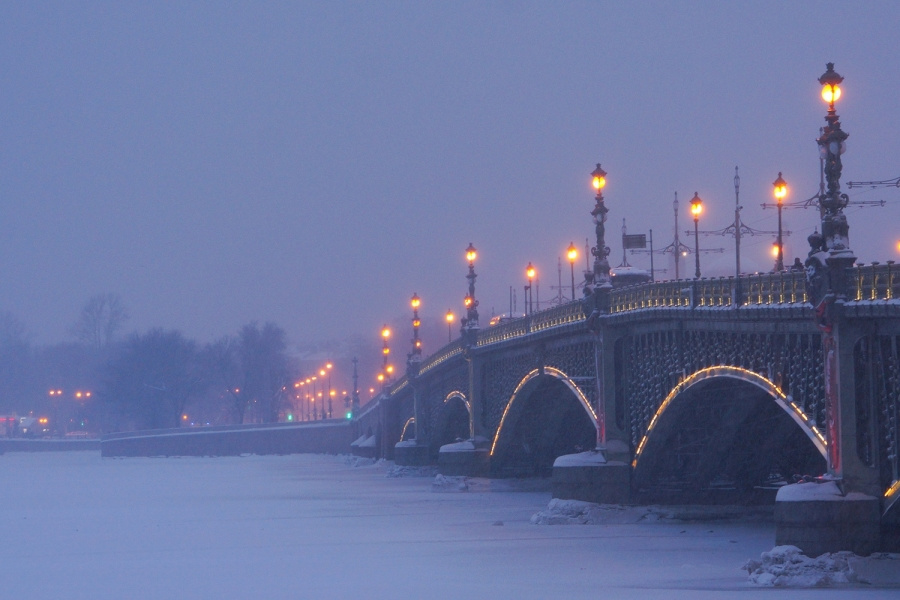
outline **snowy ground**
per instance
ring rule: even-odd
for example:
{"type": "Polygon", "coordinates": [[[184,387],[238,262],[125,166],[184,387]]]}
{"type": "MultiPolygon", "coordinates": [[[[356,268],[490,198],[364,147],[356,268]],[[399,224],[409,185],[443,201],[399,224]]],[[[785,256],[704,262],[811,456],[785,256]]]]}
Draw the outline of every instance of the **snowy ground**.
{"type": "MultiPolygon", "coordinates": [[[[627,518],[614,509],[591,525],[540,525],[541,516],[561,515],[560,507],[547,506],[551,495],[540,482],[439,479],[426,470],[390,470],[390,466],[323,456],[157,459],[103,459],[91,452],[7,454],[0,457],[0,598],[83,598],[87,599],[192,598],[435,599],[469,597],[497,599],[604,598],[898,598],[900,560],[883,560],[877,585],[839,584],[827,589],[761,587],[750,582],[745,565],[773,548],[773,524],[761,518],[696,522],[675,520],[667,513],[644,519],[636,511],[627,518]]],[[[790,553],[779,552],[774,559],[784,562],[790,553]]]]}

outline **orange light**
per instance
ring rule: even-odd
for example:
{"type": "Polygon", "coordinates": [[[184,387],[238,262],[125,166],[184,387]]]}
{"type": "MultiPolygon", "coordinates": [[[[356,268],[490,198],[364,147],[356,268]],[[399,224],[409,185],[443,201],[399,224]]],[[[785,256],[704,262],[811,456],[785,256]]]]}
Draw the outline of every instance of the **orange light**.
{"type": "Polygon", "coordinates": [[[326,371],[323,369],[321,369],[319,373],[320,376],[324,377],[326,375],[326,371]]]}
{"type": "Polygon", "coordinates": [[[377,379],[379,382],[383,382],[384,380],[384,374],[380,373],[379,373],[377,377],[377,379]]]}
{"type": "Polygon", "coordinates": [[[567,257],[570,262],[573,263],[576,261],[578,254],[577,248],[575,247],[573,242],[570,242],[570,245],[567,250],[567,257]]]}
{"type": "Polygon", "coordinates": [[[469,263],[473,263],[477,257],[477,252],[471,242],[466,249],[466,258],[469,263]]]}
{"type": "Polygon", "coordinates": [[[392,374],[394,369],[392,365],[388,365],[386,368],[386,370],[388,374],[392,374]]]}
{"type": "Polygon", "coordinates": [[[529,281],[533,280],[536,274],[536,271],[533,265],[529,262],[526,268],[526,276],[529,280],[529,281]]]}
{"type": "Polygon", "coordinates": [[[326,369],[330,370],[330,369],[334,368],[333,367],[332,363],[328,362],[330,363],[326,363],[326,369]]]}
{"type": "Polygon", "coordinates": [[[390,353],[390,349],[388,347],[384,347],[383,349],[383,353],[384,355],[388,355],[390,353]]]}
{"type": "Polygon", "coordinates": [[[414,319],[413,322],[413,326],[416,328],[420,327],[420,320],[416,319],[414,319]]]}
{"type": "Polygon", "coordinates": [[[777,259],[779,255],[779,248],[777,242],[773,244],[771,252],[773,257],[777,259]]]}
{"type": "Polygon", "coordinates": [[[841,90],[840,85],[844,78],[834,71],[834,63],[826,63],[827,71],[817,80],[822,86],[822,98],[830,105],[830,109],[833,109],[833,105],[841,96],[841,90]]]}
{"type": "Polygon", "coordinates": [[[390,329],[386,326],[384,326],[381,333],[382,337],[386,340],[390,337],[391,333],[390,329]]]}
{"type": "Polygon", "coordinates": [[[841,96],[841,89],[839,85],[825,84],[822,89],[822,97],[827,103],[832,104],[839,100],[841,96]]]}
{"type": "Polygon", "coordinates": [[[467,295],[466,296],[464,299],[464,304],[468,309],[472,304],[472,300],[471,296],[467,295]]]}
{"type": "Polygon", "coordinates": [[[416,295],[418,294],[414,293],[411,300],[411,305],[413,309],[417,309],[420,305],[420,298],[416,295]]]}
{"type": "Polygon", "coordinates": [[[188,419],[188,415],[184,414],[182,416],[182,420],[186,420],[185,421],[188,419]]]}
{"type": "Polygon", "coordinates": [[[702,212],[703,208],[702,204],[702,200],[696,191],[694,197],[690,200],[691,208],[691,212],[695,220],[697,220],[702,212]]]}
{"type": "Polygon", "coordinates": [[[786,182],[782,177],[782,173],[778,172],[778,178],[773,182],[774,190],[774,195],[779,205],[781,205],[783,201],[787,194],[787,186],[786,182]]]}
{"type": "MultiPolygon", "coordinates": [[[[448,324],[452,323],[455,319],[455,316],[449,309],[445,317],[448,324]]],[[[900,243],[898,243],[898,247],[900,247],[900,243]]]]}
{"type": "Polygon", "coordinates": [[[606,184],[606,180],[605,178],[607,174],[601,167],[602,166],[598,163],[596,167],[592,173],[592,184],[595,189],[599,192],[604,188],[606,184]]]}

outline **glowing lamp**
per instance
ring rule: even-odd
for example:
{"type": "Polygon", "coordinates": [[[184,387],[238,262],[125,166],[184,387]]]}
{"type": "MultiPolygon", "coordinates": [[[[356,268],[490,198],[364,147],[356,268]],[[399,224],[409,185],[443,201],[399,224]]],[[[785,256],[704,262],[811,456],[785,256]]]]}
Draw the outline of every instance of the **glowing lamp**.
{"type": "Polygon", "coordinates": [[[774,195],[779,205],[782,203],[787,194],[787,183],[783,178],[781,172],[778,172],[778,178],[773,182],[774,190],[774,195]]]}
{"type": "Polygon", "coordinates": [[[529,262],[526,268],[526,277],[527,277],[529,281],[533,280],[536,274],[536,271],[533,265],[529,262]]]}
{"type": "Polygon", "coordinates": [[[386,326],[382,329],[381,336],[386,340],[390,337],[391,333],[390,329],[386,326]]]}
{"type": "Polygon", "coordinates": [[[822,97],[829,105],[833,109],[835,102],[839,100],[841,96],[841,91],[840,84],[844,78],[834,71],[834,63],[826,63],[827,70],[818,80],[822,86],[822,97]]]}
{"type": "Polygon", "coordinates": [[[418,294],[414,293],[411,299],[411,305],[413,309],[417,309],[420,305],[420,298],[416,295],[418,294]]]}
{"type": "Polygon", "coordinates": [[[606,178],[607,173],[602,169],[599,163],[591,174],[592,178],[592,184],[595,189],[599,192],[605,187],[606,181],[605,176],[606,178]]]}
{"type": "Polygon", "coordinates": [[[576,261],[578,254],[577,248],[575,247],[573,242],[570,242],[570,245],[567,250],[567,257],[570,263],[574,263],[576,261]]]}
{"type": "Polygon", "coordinates": [[[477,257],[477,252],[472,243],[470,243],[466,250],[466,258],[470,264],[474,262],[477,257]]]}
{"type": "Polygon", "coordinates": [[[452,312],[452,311],[448,310],[446,314],[446,321],[449,325],[450,324],[455,320],[455,316],[452,312]]]}
{"type": "Polygon", "coordinates": [[[700,214],[702,213],[703,207],[702,199],[699,197],[697,191],[693,197],[690,202],[691,206],[691,214],[696,222],[699,218],[700,214]]]}

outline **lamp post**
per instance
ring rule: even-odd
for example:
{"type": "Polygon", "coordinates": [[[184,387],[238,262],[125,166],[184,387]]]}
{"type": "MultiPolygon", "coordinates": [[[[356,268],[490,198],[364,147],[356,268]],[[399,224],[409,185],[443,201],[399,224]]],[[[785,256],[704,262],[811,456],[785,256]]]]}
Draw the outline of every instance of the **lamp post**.
{"type": "Polygon", "coordinates": [[[380,380],[383,385],[383,389],[387,389],[389,382],[389,368],[388,359],[390,352],[388,341],[391,335],[391,331],[385,324],[381,332],[383,340],[383,366],[380,380]]]}
{"type": "Polygon", "coordinates": [[[452,342],[452,324],[455,320],[455,316],[452,310],[448,310],[445,317],[447,323],[448,329],[448,343],[452,342]]]}
{"type": "Polygon", "coordinates": [[[782,213],[783,203],[787,193],[787,184],[780,171],[778,177],[773,183],[774,189],[774,194],[777,204],[778,224],[777,251],[775,267],[775,272],[780,272],[784,270],[784,255],[783,242],[782,213]]]}
{"type": "Polygon", "coordinates": [[[420,323],[418,311],[421,301],[417,294],[414,292],[410,302],[413,312],[412,324],[413,328],[412,350],[407,356],[407,378],[413,393],[413,413],[415,429],[415,438],[417,441],[423,438],[419,435],[424,431],[421,427],[421,421],[418,383],[417,379],[422,358],[422,343],[419,337],[419,331],[420,323]]]}
{"type": "Polygon", "coordinates": [[[606,184],[606,173],[598,162],[591,174],[593,187],[596,191],[595,206],[591,213],[595,221],[596,245],[591,251],[594,257],[593,271],[591,275],[591,282],[594,287],[605,288],[611,288],[610,269],[608,260],[609,250],[605,244],[605,223],[609,209],[605,205],[602,191],[606,184]]]}
{"type": "Polygon", "coordinates": [[[479,328],[477,307],[479,302],[475,299],[475,281],[477,276],[474,267],[474,263],[477,257],[477,252],[471,242],[466,249],[466,258],[468,262],[468,273],[466,277],[468,281],[468,293],[465,299],[466,313],[466,317],[462,322],[464,329],[468,331],[473,331],[479,328]]]}
{"type": "Polygon", "coordinates": [[[536,272],[534,267],[530,261],[525,269],[526,277],[528,281],[528,285],[525,286],[525,291],[527,295],[528,305],[528,310],[529,314],[533,314],[534,307],[533,306],[533,282],[536,272]]]}
{"type": "Polygon", "coordinates": [[[696,191],[694,196],[691,200],[691,211],[695,227],[695,278],[699,279],[701,276],[699,246],[699,233],[698,229],[699,217],[703,209],[702,200],[696,191]]]}
{"type": "Polygon", "coordinates": [[[412,342],[413,347],[410,356],[410,360],[417,361],[421,360],[422,344],[419,335],[420,319],[419,321],[418,310],[421,301],[415,292],[411,299],[411,306],[413,310],[413,318],[412,320],[414,336],[412,342]]]}
{"type": "Polygon", "coordinates": [[[574,269],[574,265],[578,255],[577,249],[574,245],[574,242],[570,242],[570,245],[567,250],[567,258],[570,263],[571,277],[571,288],[572,300],[575,301],[575,288],[574,269]]]}

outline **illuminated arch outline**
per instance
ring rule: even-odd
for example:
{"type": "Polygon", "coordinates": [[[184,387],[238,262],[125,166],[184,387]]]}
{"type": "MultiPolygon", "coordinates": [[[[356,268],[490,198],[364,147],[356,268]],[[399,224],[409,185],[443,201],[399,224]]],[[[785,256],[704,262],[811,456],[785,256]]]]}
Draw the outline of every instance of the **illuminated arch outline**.
{"type": "Polygon", "coordinates": [[[447,394],[443,401],[444,405],[454,399],[458,399],[462,401],[471,419],[472,413],[471,405],[469,401],[464,393],[458,390],[453,390],[447,394]]]}
{"type": "Polygon", "coordinates": [[[407,430],[410,425],[415,423],[415,417],[410,417],[405,423],[402,429],[402,430],[400,438],[401,443],[404,440],[407,430]]]}
{"type": "Polygon", "coordinates": [[[518,384],[512,394],[503,412],[500,423],[494,437],[491,447],[490,456],[494,455],[496,448],[508,414],[512,405],[517,398],[519,392],[523,386],[533,379],[543,374],[552,376],[561,381],[572,391],[590,417],[595,428],[597,427],[598,421],[597,414],[587,398],[582,392],[574,381],[562,371],[553,367],[546,366],[542,369],[535,369],[528,373],[518,384]]]}
{"type": "Polygon", "coordinates": [[[744,368],[728,366],[715,366],[702,369],[683,380],[671,390],[654,415],[646,431],[639,444],[632,462],[632,467],[636,467],[639,458],[653,429],[656,425],[660,416],[668,407],[676,396],[702,381],[717,377],[724,377],[746,381],[767,392],[786,413],[800,426],[822,455],[826,456],[827,441],[812,421],[794,401],[789,397],[773,382],[757,373],[744,368]]]}

